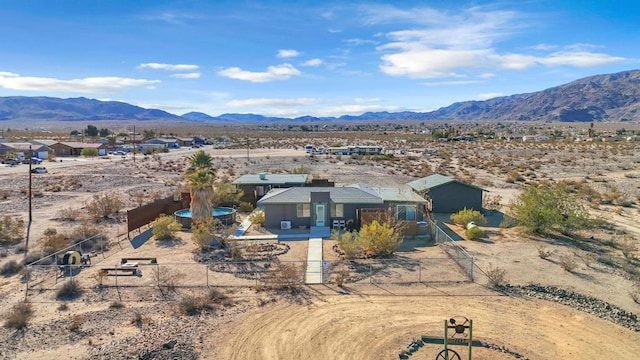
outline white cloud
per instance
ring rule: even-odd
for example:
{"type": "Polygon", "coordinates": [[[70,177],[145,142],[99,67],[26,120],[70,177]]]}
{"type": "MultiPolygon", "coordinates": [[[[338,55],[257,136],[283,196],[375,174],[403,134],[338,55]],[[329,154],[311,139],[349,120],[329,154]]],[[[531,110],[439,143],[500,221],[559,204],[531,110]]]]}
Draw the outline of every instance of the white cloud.
{"type": "Polygon", "coordinates": [[[301,66],[305,66],[314,67],[319,66],[323,64],[323,60],[318,58],[316,58],[308,60],[301,64],[301,66]]]}
{"type": "Polygon", "coordinates": [[[329,28],[327,31],[330,33],[340,33],[343,31],[338,29],[329,28]]]}
{"type": "Polygon", "coordinates": [[[356,38],[352,38],[350,39],[344,40],[344,42],[350,45],[357,46],[371,44],[375,45],[379,43],[380,42],[372,40],[356,38]]]}
{"type": "Polygon", "coordinates": [[[380,66],[381,71],[389,75],[396,76],[405,76],[411,78],[432,78],[455,77],[459,76],[455,71],[455,69],[475,66],[487,55],[486,51],[480,50],[465,50],[421,48],[417,47],[412,49],[408,48],[401,52],[383,55],[381,59],[384,62],[380,66]]]}
{"type": "Polygon", "coordinates": [[[217,72],[218,75],[234,79],[260,83],[263,82],[267,82],[279,80],[287,80],[293,76],[297,76],[301,74],[301,72],[291,65],[286,63],[280,65],[268,67],[266,72],[254,72],[243,70],[238,67],[233,67],[221,70],[217,72]]]}
{"type": "Polygon", "coordinates": [[[422,83],[422,85],[429,86],[439,86],[460,85],[466,85],[473,84],[482,83],[482,81],[476,80],[463,80],[459,81],[448,81],[432,82],[428,82],[422,83]]]}
{"type": "Polygon", "coordinates": [[[146,69],[163,70],[175,72],[188,71],[194,71],[199,69],[199,65],[185,64],[176,64],[154,63],[144,63],[137,66],[141,69],[146,69]]]}
{"type": "Polygon", "coordinates": [[[157,21],[161,21],[176,25],[181,25],[185,24],[185,21],[189,21],[202,18],[204,16],[197,14],[186,13],[172,12],[167,11],[162,13],[152,14],[147,15],[140,17],[145,20],[157,21]]]}
{"type": "Polygon", "coordinates": [[[497,45],[524,30],[529,24],[524,14],[513,11],[490,10],[486,7],[473,7],[457,13],[444,12],[428,8],[418,8],[400,9],[391,5],[363,6],[361,19],[367,24],[402,24],[412,28],[386,33],[387,42],[377,47],[378,51],[382,52],[380,70],[387,75],[421,79],[457,76],[470,70],[483,72],[494,67],[511,70],[524,70],[536,66],[556,66],[561,65],[579,67],[599,66],[624,61],[628,59],[590,51],[597,45],[579,43],[563,47],[564,51],[558,51],[559,46],[541,43],[528,48],[533,54],[524,52],[503,54],[497,45]]]}
{"type": "Polygon", "coordinates": [[[170,75],[170,76],[174,78],[187,79],[196,79],[200,78],[201,74],[202,73],[196,72],[192,72],[190,73],[177,73],[170,75]]]}
{"type": "Polygon", "coordinates": [[[598,66],[621,62],[628,60],[621,57],[616,57],[601,53],[583,52],[556,52],[538,60],[542,64],[550,66],[566,65],[578,67],[587,67],[598,66]]]}
{"type": "Polygon", "coordinates": [[[261,106],[283,107],[306,106],[315,105],[318,101],[317,99],[309,98],[286,99],[268,98],[252,98],[254,99],[234,100],[230,101],[226,104],[229,106],[238,107],[261,106]]]}
{"type": "Polygon", "coordinates": [[[504,94],[502,93],[497,92],[495,93],[486,93],[478,94],[478,99],[483,100],[491,99],[492,98],[504,96],[504,94]]]}
{"type": "Polygon", "coordinates": [[[15,73],[9,72],[4,72],[0,71],[0,77],[17,77],[20,75],[15,73]]]}
{"type": "Polygon", "coordinates": [[[81,93],[102,93],[119,92],[124,90],[129,87],[145,87],[151,89],[155,88],[155,84],[161,83],[159,80],[135,79],[131,78],[111,77],[93,77],[78,79],[64,80],[52,78],[40,77],[24,77],[17,74],[9,73],[9,76],[0,74],[0,87],[13,90],[30,91],[51,91],[81,93]]]}
{"type": "Polygon", "coordinates": [[[301,54],[297,51],[292,49],[282,49],[280,50],[279,50],[276,56],[279,58],[291,58],[299,56],[301,54]]]}
{"type": "Polygon", "coordinates": [[[357,103],[368,103],[375,102],[379,102],[382,100],[379,98],[354,98],[353,101],[357,103]]]}

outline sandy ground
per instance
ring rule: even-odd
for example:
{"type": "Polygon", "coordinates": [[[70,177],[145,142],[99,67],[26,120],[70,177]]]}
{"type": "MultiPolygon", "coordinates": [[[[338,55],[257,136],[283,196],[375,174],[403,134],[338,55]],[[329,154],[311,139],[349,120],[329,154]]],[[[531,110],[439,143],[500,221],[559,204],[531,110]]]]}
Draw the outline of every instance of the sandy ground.
{"type": "MultiPolygon", "coordinates": [[[[107,258],[96,259],[94,266],[76,277],[88,290],[81,300],[69,303],[69,310],[60,310],[50,291],[33,294],[35,317],[25,331],[0,328],[0,337],[5,343],[0,358],[48,359],[63,355],[66,359],[135,358],[159,350],[169,341],[177,339],[180,353],[164,354],[170,358],[243,359],[392,359],[414,339],[423,335],[442,336],[442,320],[458,314],[474,320],[474,338],[507,347],[531,359],[635,359],[640,350],[640,334],[580,311],[547,301],[504,296],[486,288],[482,270],[494,263],[504,267],[511,284],[539,283],[557,286],[605,300],[637,315],[640,307],[629,295],[638,281],[602,264],[581,264],[574,273],[564,272],[558,264],[559,255],[576,250],[570,244],[520,236],[515,230],[492,227],[486,241],[460,243],[475,257],[478,268],[476,283],[353,286],[345,296],[337,287],[307,287],[303,296],[293,297],[235,287],[222,289],[234,299],[236,305],[193,317],[182,315],[177,308],[179,300],[197,289],[181,289],[169,295],[157,293],[150,273],[145,270],[139,280],[149,285],[128,291],[94,291],[97,267],[112,265],[127,256],[155,256],[163,264],[184,264],[181,277],[203,284],[204,272],[189,271],[203,266],[194,262],[194,246],[185,232],[181,241],[165,246],[151,240],[136,250],[126,244],[111,249],[107,258]],[[540,243],[556,252],[546,261],[536,256],[540,243]],[[68,331],[68,324],[76,314],[82,317],[81,332],[68,331]],[[145,320],[143,327],[132,325],[131,320],[139,312],[145,320]],[[115,311],[108,306],[115,301],[122,301],[126,307],[115,311]]],[[[493,195],[502,195],[502,205],[507,205],[519,192],[520,185],[505,181],[507,172],[517,168],[522,174],[532,170],[519,165],[534,154],[543,164],[533,170],[539,178],[586,178],[602,189],[622,188],[631,200],[638,197],[637,176],[640,172],[633,156],[639,149],[618,150],[616,162],[599,155],[603,149],[582,148],[583,157],[566,164],[580,152],[557,149],[541,144],[539,149],[508,148],[501,156],[459,148],[452,161],[442,158],[407,156],[405,162],[364,162],[343,157],[308,157],[299,149],[251,149],[248,159],[246,150],[209,150],[215,157],[219,178],[259,172],[284,172],[305,167],[313,176],[329,178],[340,185],[363,182],[384,187],[416,179],[426,168],[464,176],[475,170],[476,180],[493,195]],[[471,151],[484,161],[501,161],[494,168],[469,162],[463,151],[471,151]],[[597,168],[609,168],[609,173],[599,173],[597,168]],[[506,159],[505,152],[515,160],[506,159]]],[[[80,207],[95,194],[114,190],[126,195],[126,207],[136,206],[130,194],[140,191],[170,194],[180,182],[184,159],[193,149],[182,149],[155,159],[80,159],[44,164],[50,173],[33,178],[43,196],[34,199],[34,218],[30,248],[37,249],[45,228],[71,229],[79,224],[54,220],[61,209],[80,207]],[[51,184],[77,178],[83,187],[51,191],[51,184]]],[[[24,165],[0,168],[0,189],[10,193],[0,204],[1,212],[26,218],[25,197],[19,193],[27,185],[24,165]]],[[[591,209],[596,215],[605,216],[619,229],[605,234],[613,239],[621,228],[638,239],[638,204],[614,213],[614,206],[591,209]]],[[[0,304],[5,312],[24,298],[25,287],[17,275],[0,279],[0,304]]],[[[305,260],[306,241],[289,241],[291,248],[282,260],[305,260]]],[[[474,349],[474,359],[508,359],[514,357],[487,349],[474,349]]],[[[430,344],[413,355],[411,359],[433,359],[441,347],[430,344]]],[[[114,240],[127,226],[121,221],[104,225],[104,231],[114,240]]],[[[416,258],[434,256],[430,247],[417,247],[399,255],[416,258]]],[[[327,259],[338,259],[327,240],[323,248],[327,259]]],[[[10,252],[2,261],[20,260],[23,255],[10,252]]],[[[613,249],[610,256],[621,257],[620,251],[613,249]]]]}

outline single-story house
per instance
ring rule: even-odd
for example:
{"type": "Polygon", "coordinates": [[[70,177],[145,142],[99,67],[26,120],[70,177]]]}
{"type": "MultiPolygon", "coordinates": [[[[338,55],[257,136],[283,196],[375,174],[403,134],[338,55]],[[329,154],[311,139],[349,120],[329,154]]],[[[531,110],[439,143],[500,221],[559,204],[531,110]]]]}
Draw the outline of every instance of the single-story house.
{"type": "Polygon", "coordinates": [[[49,150],[50,150],[47,146],[43,145],[34,144],[26,142],[4,142],[0,144],[0,155],[4,158],[8,156],[9,154],[14,153],[17,155],[23,154],[24,158],[29,158],[33,156],[37,157],[41,159],[47,159],[49,154],[49,150]]]}
{"type": "Polygon", "coordinates": [[[361,145],[357,146],[333,147],[325,148],[324,152],[329,154],[340,155],[378,155],[382,154],[383,150],[383,146],[368,146],[361,145]]]}
{"type": "Polygon", "coordinates": [[[194,145],[193,138],[176,138],[177,141],[179,146],[182,147],[188,147],[194,145]]]}
{"type": "Polygon", "coordinates": [[[359,226],[360,213],[362,209],[386,209],[387,207],[382,198],[369,192],[353,187],[290,187],[292,188],[273,189],[258,201],[258,206],[263,209],[265,216],[265,227],[285,229],[293,227],[329,227],[337,225],[344,227],[349,222],[355,227],[359,226]]]}
{"type": "Polygon", "coordinates": [[[54,152],[56,156],[77,156],[81,155],[82,150],[86,148],[97,148],[99,156],[103,156],[107,155],[108,144],[94,143],[68,142],[58,142],[49,146],[54,152]]]}
{"type": "Polygon", "coordinates": [[[145,141],[146,144],[159,144],[163,145],[168,148],[179,148],[180,146],[178,139],[170,138],[155,138],[145,141]]]}
{"type": "Polygon", "coordinates": [[[248,174],[240,177],[233,181],[233,183],[237,188],[242,190],[244,194],[240,201],[247,202],[254,204],[272,189],[279,188],[302,187],[306,185],[308,177],[308,174],[272,174],[261,173],[257,174],[248,174]]]}
{"type": "Polygon", "coordinates": [[[466,208],[482,211],[483,192],[487,190],[440,174],[434,174],[408,183],[409,186],[428,201],[427,208],[434,213],[454,213],[466,208]]]}

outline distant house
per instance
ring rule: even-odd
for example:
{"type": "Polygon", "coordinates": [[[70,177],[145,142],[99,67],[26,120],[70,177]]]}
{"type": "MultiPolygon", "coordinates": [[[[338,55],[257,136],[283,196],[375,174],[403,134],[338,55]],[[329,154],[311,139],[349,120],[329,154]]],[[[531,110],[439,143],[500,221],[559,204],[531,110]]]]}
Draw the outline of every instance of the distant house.
{"type": "Polygon", "coordinates": [[[193,136],[192,141],[192,145],[197,145],[201,146],[206,144],[207,142],[207,140],[198,136],[193,136]]]}
{"type": "Polygon", "coordinates": [[[233,181],[233,184],[239,189],[243,190],[244,194],[240,201],[249,202],[254,204],[272,189],[279,188],[302,187],[306,185],[308,177],[308,174],[269,174],[262,173],[258,174],[250,174],[244,175],[233,181]]]}
{"type": "Polygon", "coordinates": [[[407,183],[413,190],[420,194],[428,201],[427,208],[435,213],[455,213],[465,208],[478,210],[482,211],[482,202],[484,189],[440,174],[435,174],[407,183]]]}
{"type": "Polygon", "coordinates": [[[325,149],[325,153],[337,155],[378,155],[382,154],[383,150],[383,146],[365,146],[361,145],[359,146],[332,147],[330,147],[325,149]]]}
{"type": "Polygon", "coordinates": [[[103,156],[107,154],[107,144],[95,143],[68,142],[67,142],[58,142],[49,146],[54,152],[56,156],[80,156],[83,149],[88,148],[97,148],[99,156],[103,156]]]}
{"type": "Polygon", "coordinates": [[[547,141],[549,140],[549,136],[545,135],[525,135],[522,137],[522,141],[547,141]]]}
{"type": "Polygon", "coordinates": [[[369,192],[353,187],[293,187],[281,189],[273,189],[258,201],[258,206],[263,208],[265,216],[265,228],[316,227],[330,227],[334,224],[345,224],[349,222],[355,226],[359,226],[360,212],[362,208],[384,210],[387,206],[380,197],[369,192]]]}
{"type": "Polygon", "coordinates": [[[26,142],[4,142],[0,144],[0,157],[6,158],[10,154],[14,154],[28,159],[33,156],[43,159],[47,159],[49,154],[49,150],[50,150],[47,146],[43,145],[34,144],[26,142]]]}
{"type": "Polygon", "coordinates": [[[190,138],[176,138],[177,141],[179,146],[182,147],[188,147],[194,145],[194,143],[193,138],[189,137],[190,138]]]}
{"type": "Polygon", "coordinates": [[[164,147],[171,148],[179,148],[180,146],[178,139],[172,138],[154,138],[149,140],[145,141],[146,144],[152,144],[163,145],[164,147]]]}

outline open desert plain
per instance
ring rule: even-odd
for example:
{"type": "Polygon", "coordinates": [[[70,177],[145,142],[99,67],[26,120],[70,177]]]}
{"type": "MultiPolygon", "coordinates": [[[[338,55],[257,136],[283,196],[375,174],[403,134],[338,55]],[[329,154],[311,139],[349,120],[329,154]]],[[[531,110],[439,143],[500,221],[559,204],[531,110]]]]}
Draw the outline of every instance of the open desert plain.
{"type": "MultiPolygon", "coordinates": [[[[29,225],[29,165],[0,166],[0,214],[22,221],[24,234],[21,241],[1,246],[0,307],[4,324],[0,329],[0,359],[435,359],[444,346],[421,340],[443,337],[445,321],[473,322],[472,331],[451,336],[480,342],[472,350],[472,359],[637,359],[640,348],[640,141],[574,141],[585,136],[587,129],[537,124],[539,130],[566,134],[554,140],[534,141],[484,136],[465,141],[437,141],[416,126],[393,130],[274,131],[211,129],[225,139],[224,145],[184,148],[147,156],[58,157],[44,163],[49,173],[31,175],[32,221],[29,225]],[[311,285],[295,279],[282,287],[228,273],[214,261],[230,257],[223,245],[198,246],[191,231],[179,231],[169,240],[155,240],[147,226],[128,232],[126,211],[184,191],[188,157],[201,150],[211,155],[216,170],[214,192],[244,174],[307,174],[314,179],[326,179],[340,186],[359,183],[374,186],[395,186],[438,173],[485,189],[485,235],[477,241],[465,240],[465,228],[454,224],[445,213],[432,215],[473,259],[473,279],[463,272],[446,250],[431,237],[406,238],[390,258],[422,264],[399,277],[372,274],[311,285]],[[563,182],[588,215],[590,225],[563,232],[531,233],[507,220],[525,188],[563,182]],[[48,255],[89,237],[82,250],[91,255],[91,263],[72,273],[61,272],[48,255]],[[383,146],[386,156],[347,156],[305,153],[306,143],[318,148],[350,144],[383,146]],[[123,259],[154,258],[153,264],[142,264],[136,276],[102,276],[99,269],[118,266],[123,259]],[[96,202],[106,197],[120,201],[117,211],[94,217],[96,202]]],[[[234,240],[232,247],[239,259],[249,259],[254,249],[266,249],[270,258],[303,270],[308,254],[308,237],[271,240],[280,229],[265,229],[254,224],[246,232],[254,240],[234,240]]],[[[216,229],[215,238],[226,239],[249,214],[240,207],[235,225],[216,229]]],[[[333,239],[325,238],[322,244],[324,261],[341,261],[333,239]]],[[[464,359],[469,358],[467,346],[450,346],[464,359]]]]}

